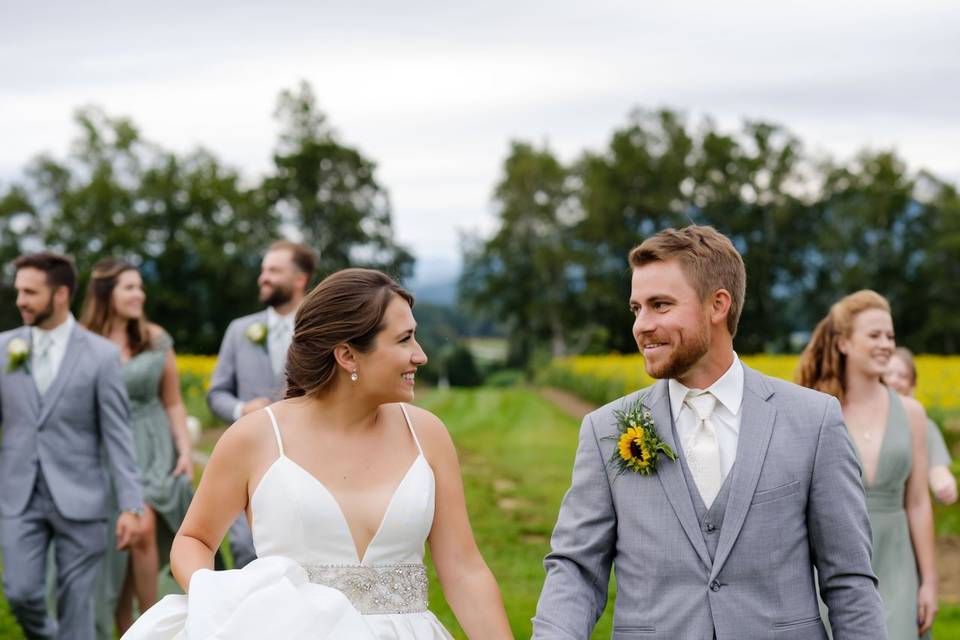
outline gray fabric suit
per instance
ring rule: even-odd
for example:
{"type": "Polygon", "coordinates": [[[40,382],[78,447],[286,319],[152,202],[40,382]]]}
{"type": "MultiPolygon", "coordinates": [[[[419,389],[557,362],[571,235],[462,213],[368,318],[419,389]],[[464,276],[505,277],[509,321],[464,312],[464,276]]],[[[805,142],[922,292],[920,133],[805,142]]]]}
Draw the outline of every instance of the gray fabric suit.
{"type": "MultiPolygon", "coordinates": [[[[253,343],[245,334],[247,328],[258,322],[267,324],[266,310],[233,320],[228,327],[222,342],[207,398],[211,411],[221,419],[232,424],[234,420],[234,409],[239,401],[245,402],[258,397],[265,397],[275,401],[282,399],[285,386],[283,376],[274,375],[267,346],[253,343]]],[[[256,557],[250,529],[244,514],[240,514],[230,528],[231,550],[236,568],[243,567],[256,557]]]]}
{"type": "Polygon", "coordinates": [[[107,340],[76,325],[72,330],[60,368],[46,393],[41,397],[30,373],[24,366],[7,372],[7,345],[16,336],[30,342],[29,326],[0,334],[0,354],[5,358],[0,376],[0,421],[3,435],[0,450],[0,536],[4,561],[3,584],[5,595],[28,638],[93,639],[94,629],[94,584],[106,544],[111,508],[109,477],[113,480],[121,510],[144,508],[132,436],[128,423],[128,400],[122,379],[119,349],[107,340]],[[45,599],[45,560],[52,541],[56,554],[59,627],[47,614],[45,599]]]}
{"type": "Polygon", "coordinates": [[[887,637],[880,598],[871,566],[871,537],[859,465],[835,398],[762,375],[744,366],[744,391],[736,460],[714,504],[707,511],[680,458],[675,462],[661,456],[655,475],[620,474],[608,461],[616,446],[614,410],[641,397],[652,413],[660,437],[677,452],[667,380],[600,408],[583,419],[571,486],[564,499],[545,565],[547,575],[533,622],[534,639],[587,639],[605,607],[611,566],[615,565],[617,584],[613,639],[642,638],[670,640],[805,640],[826,637],[818,612],[813,567],[818,569],[821,592],[831,611],[830,620],[838,639],[882,640],[887,637]]]}

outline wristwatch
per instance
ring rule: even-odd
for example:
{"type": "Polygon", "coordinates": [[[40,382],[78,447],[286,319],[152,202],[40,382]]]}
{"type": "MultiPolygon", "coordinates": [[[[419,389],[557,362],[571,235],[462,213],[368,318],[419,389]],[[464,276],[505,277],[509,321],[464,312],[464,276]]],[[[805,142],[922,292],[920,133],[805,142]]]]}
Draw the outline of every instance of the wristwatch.
{"type": "Polygon", "coordinates": [[[130,508],[121,510],[121,513],[131,513],[141,518],[144,514],[144,509],[141,507],[137,508],[130,508]]]}

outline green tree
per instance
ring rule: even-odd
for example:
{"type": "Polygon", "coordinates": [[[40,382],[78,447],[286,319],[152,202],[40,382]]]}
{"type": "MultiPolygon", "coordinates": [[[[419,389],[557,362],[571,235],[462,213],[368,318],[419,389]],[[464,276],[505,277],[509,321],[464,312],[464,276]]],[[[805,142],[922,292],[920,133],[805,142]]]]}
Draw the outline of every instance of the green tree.
{"type": "Polygon", "coordinates": [[[376,164],[359,151],[340,142],[319,108],[312,88],[304,81],[297,91],[285,90],[280,95],[275,115],[281,126],[279,142],[274,155],[275,171],[264,183],[265,198],[284,227],[298,229],[306,241],[318,251],[321,276],[348,266],[367,266],[380,269],[404,279],[412,273],[413,256],[394,239],[389,195],[375,177],[376,164]]]}
{"type": "Polygon", "coordinates": [[[694,141],[681,115],[666,109],[654,112],[637,110],[630,117],[626,126],[614,132],[604,153],[585,153],[577,168],[580,184],[577,195],[584,215],[576,229],[573,258],[583,269],[583,317],[603,327],[598,334],[607,348],[626,353],[636,351],[631,329],[633,320],[628,311],[630,275],[626,260],[629,251],[646,237],[665,227],[683,225],[689,222],[689,165],[693,159],[694,141]]]}
{"type": "Polygon", "coordinates": [[[462,300],[505,325],[509,341],[508,361],[515,365],[526,365],[538,344],[547,344],[553,356],[565,355],[572,332],[575,328],[581,302],[577,270],[569,263],[571,231],[578,215],[571,195],[568,172],[547,147],[538,149],[527,143],[513,142],[503,166],[503,177],[495,188],[494,197],[500,225],[493,237],[485,241],[467,238],[464,247],[464,264],[460,284],[462,300]]]}
{"type": "Polygon", "coordinates": [[[806,168],[799,140],[781,127],[761,122],[747,122],[739,134],[727,135],[717,131],[710,122],[699,133],[689,179],[692,195],[690,219],[701,224],[710,224],[729,237],[743,257],[747,274],[747,289],[736,341],[737,348],[746,353],[788,349],[790,332],[810,325],[797,325],[796,319],[808,292],[805,287],[805,260],[816,248],[809,230],[817,226],[807,201],[808,194],[802,189],[806,168]]]}

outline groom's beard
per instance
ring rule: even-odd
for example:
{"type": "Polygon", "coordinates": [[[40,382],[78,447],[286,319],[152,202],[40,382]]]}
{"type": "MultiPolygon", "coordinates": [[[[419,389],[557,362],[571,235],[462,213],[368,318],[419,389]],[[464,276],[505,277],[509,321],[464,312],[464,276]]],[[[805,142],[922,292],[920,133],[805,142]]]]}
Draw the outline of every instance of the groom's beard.
{"type": "Polygon", "coordinates": [[[276,285],[265,298],[261,298],[261,302],[267,306],[276,308],[289,302],[292,298],[292,289],[283,287],[282,285],[276,285]]]}
{"type": "Polygon", "coordinates": [[[37,311],[31,320],[27,321],[25,319],[24,324],[30,326],[42,326],[46,321],[52,317],[55,311],[53,298],[53,294],[51,293],[47,305],[44,309],[37,311]]]}
{"type": "Polygon", "coordinates": [[[655,365],[645,359],[645,369],[648,375],[656,379],[676,379],[681,377],[689,371],[710,349],[710,328],[709,323],[703,322],[699,328],[699,332],[690,334],[690,340],[686,340],[680,343],[666,361],[655,365]]]}

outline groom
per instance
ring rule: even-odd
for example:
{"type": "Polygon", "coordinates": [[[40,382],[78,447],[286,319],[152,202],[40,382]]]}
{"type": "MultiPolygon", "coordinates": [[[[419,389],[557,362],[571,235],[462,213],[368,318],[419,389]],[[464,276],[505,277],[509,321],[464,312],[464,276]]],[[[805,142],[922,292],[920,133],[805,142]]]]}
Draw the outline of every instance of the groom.
{"type": "Polygon", "coordinates": [[[584,417],[570,489],[564,498],[545,565],[547,575],[533,622],[535,639],[587,639],[605,607],[611,566],[615,565],[617,584],[613,638],[752,640],[827,638],[819,614],[813,568],[817,568],[820,592],[829,609],[834,639],[880,640],[887,637],[876,579],[871,568],[871,536],[859,466],[835,398],[763,375],[741,364],[732,346],[745,294],[745,268],[741,257],[728,239],[709,226],[664,230],[631,250],[633,333],[649,373],[658,383],[599,409],[584,417]],[[676,461],[661,453],[650,476],[628,470],[618,476],[618,416],[615,412],[640,399],[651,414],[658,437],[676,453],[676,461]]]}
{"type": "Polygon", "coordinates": [[[16,302],[25,326],[0,334],[0,346],[6,361],[0,371],[0,422],[3,436],[0,451],[0,544],[3,554],[3,592],[28,639],[92,640],[94,636],[94,587],[107,541],[108,518],[112,510],[108,474],[113,483],[121,512],[115,526],[118,546],[124,548],[139,534],[143,502],[132,433],[128,423],[128,400],[122,377],[119,350],[111,342],[80,327],[70,312],[70,301],[77,282],[73,261],[51,251],[22,256],[14,262],[16,302]],[[51,542],[55,549],[58,624],[48,615],[45,596],[45,566],[51,542]]]}

